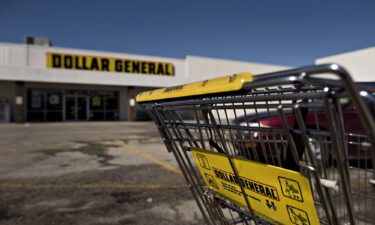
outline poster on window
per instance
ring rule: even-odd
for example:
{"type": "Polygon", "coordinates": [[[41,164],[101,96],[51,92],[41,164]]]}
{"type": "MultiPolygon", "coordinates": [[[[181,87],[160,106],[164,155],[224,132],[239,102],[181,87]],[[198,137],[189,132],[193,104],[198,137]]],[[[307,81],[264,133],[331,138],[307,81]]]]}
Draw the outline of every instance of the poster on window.
{"type": "Polygon", "coordinates": [[[42,100],[41,96],[32,96],[31,99],[31,107],[35,109],[38,109],[42,107],[42,100]]]}
{"type": "Polygon", "coordinates": [[[100,107],[101,105],[101,98],[97,96],[96,96],[92,98],[92,106],[96,107],[100,107]]]}
{"type": "Polygon", "coordinates": [[[0,123],[3,122],[10,122],[10,107],[9,103],[4,102],[0,102],[0,123]]]}
{"type": "Polygon", "coordinates": [[[42,107],[42,93],[38,90],[31,90],[31,108],[36,109],[38,109],[42,107]]]}
{"type": "Polygon", "coordinates": [[[49,96],[49,104],[52,105],[59,105],[60,103],[60,96],[56,94],[53,94],[49,96]]]}

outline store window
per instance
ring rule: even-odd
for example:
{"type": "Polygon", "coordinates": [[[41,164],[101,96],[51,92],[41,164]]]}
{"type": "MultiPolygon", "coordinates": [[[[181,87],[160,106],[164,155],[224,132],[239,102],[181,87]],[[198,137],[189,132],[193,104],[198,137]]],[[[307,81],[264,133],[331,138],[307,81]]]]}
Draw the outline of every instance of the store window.
{"type": "Polygon", "coordinates": [[[119,120],[119,100],[118,93],[116,92],[103,92],[91,91],[90,98],[90,120],[103,121],[103,120],[108,121],[119,120]]]}
{"type": "Polygon", "coordinates": [[[54,91],[48,90],[46,92],[46,121],[62,121],[63,117],[63,111],[62,113],[63,108],[62,93],[58,91],[54,91]]]}
{"type": "Polygon", "coordinates": [[[110,121],[119,120],[119,99],[118,92],[104,91],[74,90],[44,89],[27,89],[27,120],[32,121],[110,121]]]}
{"type": "Polygon", "coordinates": [[[27,121],[62,121],[63,117],[63,113],[62,111],[63,105],[62,98],[62,94],[61,90],[53,89],[27,89],[27,121]]]}

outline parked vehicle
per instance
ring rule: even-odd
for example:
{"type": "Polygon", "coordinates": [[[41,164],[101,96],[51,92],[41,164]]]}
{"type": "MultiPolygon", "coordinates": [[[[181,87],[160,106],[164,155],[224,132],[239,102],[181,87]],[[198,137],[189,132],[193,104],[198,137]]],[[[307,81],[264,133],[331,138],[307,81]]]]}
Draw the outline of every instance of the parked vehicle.
{"type": "MultiPolygon", "coordinates": [[[[257,128],[260,130],[254,131],[237,133],[241,141],[235,144],[240,156],[251,159],[255,158],[267,164],[277,164],[276,161],[283,161],[286,167],[292,169],[299,168],[292,158],[291,151],[284,153],[279,150],[286,149],[282,142],[278,142],[272,130],[284,128],[279,112],[276,110],[272,111],[268,111],[239,117],[232,122],[236,125],[257,128]]],[[[335,119],[342,119],[345,132],[345,138],[348,143],[347,155],[350,166],[372,168],[371,162],[371,154],[365,146],[367,142],[366,132],[359,117],[355,107],[351,101],[347,98],[343,98],[339,100],[342,111],[340,114],[342,118],[335,119]]],[[[325,162],[332,165],[336,165],[336,158],[332,148],[332,142],[328,135],[325,140],[316,140],[314,133],[319,133],[329,131],[329,123],[326,112],[322,110],[315,110],[311,109],[306,109],[302,112],[305,125],[310,136],[310,146],[315,153],[315,157],[320,160],[324,157],[325,162]]],[[[292,109],[284,111],[285,118],[290,129],[299,129],[298,124],[292,109]]],[[[299,134],[296,133],[293,138],[300,153],[300,157],[304,157],[302,154],[306,146],[302,142],[299,134]]],[[[374,106],[372,101],[366,100],[367,104],[374,114],[374,106]]],[[[313,101],[318,104],[322,104],[322,99],[313,101]]]]}

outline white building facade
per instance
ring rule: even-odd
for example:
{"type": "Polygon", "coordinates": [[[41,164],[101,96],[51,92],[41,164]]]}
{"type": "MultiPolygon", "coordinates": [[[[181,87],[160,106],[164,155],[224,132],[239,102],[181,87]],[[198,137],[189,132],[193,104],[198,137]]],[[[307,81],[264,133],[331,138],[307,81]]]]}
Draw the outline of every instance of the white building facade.
{"type": "Polygon", "coordinates": [[[191,56],[181,59],[97,51],[51,47],[23,44],[0,43],[0,122],[31,122],[78,121],[108,121],[125,120],[132,121],[145,119],[145,113],[134,104],[134,97],[141,91],[170,86],[207,79],[219,76],[242,72],[257,74],[287,69],[287,67],[281,66],[226,60],[191,56]]]}
{"type": "Polygon", "coordinates": [[[375,81],[375,47],[366,48],[341,54],[316,59],[316,64],[336,63],[344,67],[351,75],[356,82],[363,82],[361,81],[371,82],[375,81]]]}
{"type": "MultiPolygon", "coordinates": [[[[192,56],[181,59],[118,53],[23,44],[0,43],[0,122],[43,122],[66,121],[129,121],[142,120],[146,118],[145,113],[135,104],[134,99],[139,92],[152,89],[177,85],[242,72],[249,72],[253,74],[259,74],[287,69],[289,67],[272,65],[211,58],[192,56]]],[[[317,59],[315,64],[332,63],[337,63],[345,67],[351,74],[355,81],[374,81],[375,59],[375,47],[317,59]]]]}

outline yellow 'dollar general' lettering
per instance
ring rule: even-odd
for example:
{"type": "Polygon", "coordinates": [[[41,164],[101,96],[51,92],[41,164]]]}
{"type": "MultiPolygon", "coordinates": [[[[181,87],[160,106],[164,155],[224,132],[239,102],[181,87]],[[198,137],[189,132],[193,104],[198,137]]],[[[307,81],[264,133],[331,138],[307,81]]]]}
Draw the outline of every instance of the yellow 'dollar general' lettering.
{"type": "Polygon", "coordinates": [[[139,74],[158,75],[163,76],[174,76],[175,74],[173,63],[151,61],[147,61],[130,59],[123,59],[108,57],[89,56],[83,55],[68,54],[58,53],[54,53],[48,52],[46,56],[47,56],[47,68],[59,69],[82,70],[95,71],[124,73],[139,74]]]}

